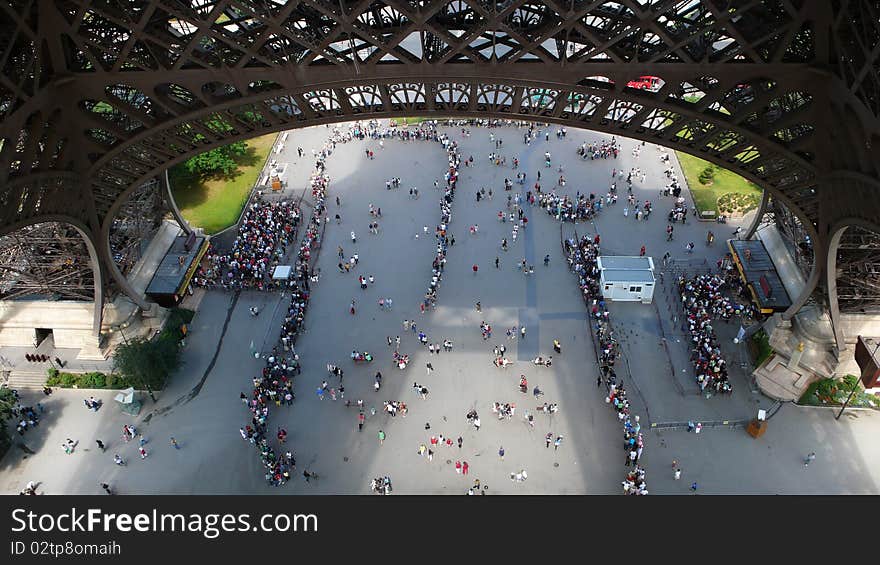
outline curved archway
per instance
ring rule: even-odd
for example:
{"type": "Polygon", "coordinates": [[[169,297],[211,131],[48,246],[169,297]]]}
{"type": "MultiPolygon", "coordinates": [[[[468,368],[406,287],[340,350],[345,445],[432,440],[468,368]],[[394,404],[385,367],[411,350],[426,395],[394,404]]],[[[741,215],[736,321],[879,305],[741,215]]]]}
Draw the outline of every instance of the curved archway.
{"type": "Polygon", "coordinates": [[[92,331],[95,337],[99,338],[103,317],[105,279],[95,236],[90,229],[75,218],[61,215],[54,215],[34,221],[26,222],[0,236],[0,247],[2,258],[0,262],[0,283],[6,274],[17,278],[12,288],[0,288],[0,299],[10,299],[30,293],[60,292],[74,300],[89,300],[80,287],[88,284],[89,280],[76,281],[78,277],[83,275],[82,268],[77,266],[77,250],[65,247],[66,238],[59,233],[55,226],[66,226],[73,229],[81,241],[87,254],[88,268],[91,272],[93,312],[92,331]],[[26,238],[27,242],[24,246],[17,240],[16,233],[28,230],[47,232],[43,234],[30,233],[26,238]],[[40,246],[40,260],[30,256],[28,248],[36,245],[40,246]],[[21,277],[28,279],[34,277],[29,283],[22,282],[21,277]],[[67,286],[64,281],[74,281],[74,286],[67,286]],[[56,253],[46,254],[54,245],[56,253]]]}
{"type": "MultiPolygon", "coordinates": [[[[259,135],[310,126],[343,122],[355,119],[379,119],[415,116],[429,117],[517,119],[552,123],[629,137],[655,143],[692,154],[726,168],[731,168],[731,162],[724,157],[731,154],[731,150],[717,151],[701,151],[696,144],[681,140],[678,135],[662,135],[662,131],[674,126],[668,123],[662,128],[641,127],[621,129],[614,120],[577,120],[561,111],[556,115],[545,112],[528,112],[533,109],[527,106],[519,113],[511,114],[509,106],[501,107],[479,104],[474,99],[466,104],[473,110],[462,109],[463,104],[448,103],[456,107],[448,111],[420,107],[416,104],[402,105],[394,110],[347,114],[341,110],[307,118],[303,112],[291,114],[296,118],[285,121],[262,121],[246,130],[231,131],[221,139],[211,140],[204,138],[200,144],[178,149],[176,154],[167,156],[160,166],[142,169],[138,175],[130,173],[128,186],[117,196],[114,203],[105,213],[104,227],[119,209],[119,201],[123,199],[136,187],[159,172],[181,162],[198,153],[223,144],[246,139],[259,135]]],[[[734,170],[758,186],[770,191],[796,213],[815,240],[820,239],[813,222],[786,193],[755,173],[753,169],[734,168],[734,170]]],[[[520,95],[526,95],[528,91],[525,86],[516,91],[520,95]]],[[[570,101],[564,103],[571,110],[578,102],[570,101]]],[[[265,100],[278,104],[278,97],[273,97],[265,100]]],[[[100,165],[96,164],[97,175],[101,173],[100,165]]],[[[543,89],[542,95],[549,95],[547,89],[543,89]]],[[[643,123],[651,122],[653,118],[646,118],[643,123]]],[[[252,111],[257,106],[251,105],[248,111],[252,111]]],[[[807,191],[811,190],[808,185],[804,185],[807,191]]],[[[209,116],[217,116],[215,111],[209,116]]],[[[556,97],[562,96],[561,91],[556,97]]]]}
{"type": "MultiPolygon", "coordinates": [[[[66,6],[40,2],[34,23],[14,22],[12,27],[33,26],[6,53],[19,89],[0,88],[0,228],[61,212],[77,217],[103,234],[129,188],[196,152],[263,133],[352,119],[427,116],[519,118],[563,124],[652,142],[679,149],[731,169],[760,186],[794,210],[819,247],[827,245],[827,227],[846,215],[880,216],[880,204],[834,208],[827,201],[844,200],[816,179],[835,168],[856,168],[877,177],[874,141],[880,131],[870,54],[858,43],[840,39],[874,25],[852,4],[766,0],[722,10],[712,1],[645,3],[575,1],[564,6],[542,0],[515,0],[496,4],[455,0],[424,4],[387,0],[381,5],[343,1],[338,5],[306,0],[278,9],[258,2],[204,6],[183,2],[170,10],[151,0],[151,17],[144,20],[100,4],[89,6],[89,18],[70,18],[66,6]],[[39,48],[33,37],[64,37],[50,58],[32,56],[39,48]],[[839,128],[831,107],[851,107],[853,111],[839,113],[847,127],[839,128]],[[51,175],[72,175],[74,182],[49,185],[51,175]],[[830,45],[844,54],[835,60],[830,45]]],[[[121,283],[111,262],[104,258],[111,273],[121,283]]]]}
{"type": "MultiPolygon", "coordinates": [[[[554,123],[574,127],[584,128],[606,133],[619,134],[619,130],[598,122],[599,127],[593,127],[594,123],[574,123],[562,117],[550,116],[536,116],[529,114],[512,115],[502,110],[480,109],[472,113],[465,111],[448,112],[449,117],[476,118],[492,117],[502,119],[519,119],[554,123]]],[[[246,139],[263,133],[306,127],[319,124],[339,123],[351,120],[350,116],[340,112],[326,117],[264,125],[255,130],[239,132],[224,139],[223,143],[246,139]]],[[[627,131],[624,135],[662,145],[696,155],[723,167],[729,167],[729,163],[717,154],[707,154],[695,151],[692,147],[677,145],[658,138],[646,129],[641,132],[637,130],[627,131]]],[[[154,169],[135,179],[133,184],[117,198],[116,203],[109,209],[102,228],[101,238],[109,237],[109,226],[126,197],[137,187],[155,174],[154,169]]],[[[819,241],[819,234],[810,220],[785,193],[769,188],[770,192],[796,214],[815,243],[819,241]]],[[[414,116],[439,117],[437,111],[399,109],[392,112],[376,112],[359,117],[363,119],[371,119],[414,116]]],[[[184,161],[192,155],[211,147],[218,146],[221,142],[214,142],[202,147],[178,154],[162,165],[164,169],[184,161]]],[[[124,276],[114,262],[107,266],[115,280],[124,280],[124,276]]],[[[748,173],[743,176],[768,191],[766,182],[756,175],[748,173]]]]}

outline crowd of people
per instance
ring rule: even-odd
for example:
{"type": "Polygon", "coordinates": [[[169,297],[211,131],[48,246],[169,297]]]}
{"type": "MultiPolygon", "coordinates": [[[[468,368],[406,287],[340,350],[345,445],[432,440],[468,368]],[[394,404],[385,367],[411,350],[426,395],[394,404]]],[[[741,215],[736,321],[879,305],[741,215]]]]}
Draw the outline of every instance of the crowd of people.
{"type": "Polygon", "coordinates": [[[578,278],[578,284],[590,315],[590,327],[595,338],[600,374],[597,378],[597,383],[600,388],[603,384],[608,393],[604,401],[614,408],[617,418],[623,424],[625,459],[625,464],[628,470],[622,485],[624,494],[633,494],[644,495],[648,494],[645,478],[645,470],[637,464],[642,455],[643,439],[640,431],[639,416],[632,417],[625,387],[622,381],[618,379],[614,366],[616,361],[621,355],[619,344],[615,338],[609,312],[600,291],[598,260],[600,253],[600,237],[597,233],[592,239],[589,235],[564,240],[564,247],[569,265],[578,278]]]}
{"type": "MultiPolygon", "coordinates": [[[[432,267],[432,277],[423,307],[433,306],[445,262],[448,224],[451,220],[451,205],[457,183],[460,160],[456,143],[430,127],[407,130],[396,129],[380,130],[376,121],[371,121],[365,126],[357,122],[343,132],[336,128],[320,152],[314,151],[316,163],[311,179],[312,196],[315,201],[314,211],[299,245],[296,264],[291,277],[283,289],[290,292],[290,301],[279,339],[282,351],[274,346],[260,375],[253,379],[252,395],[241,394],[241,399],[251,413],[251,422],[239,430],[242,438],[256,446],[266,470],[266,480],[271,485],[280,486],[288,481],[295,466],[294,454],[289,450],[279,454],[271,444],[268,423],[270,405],[291,406],[295,395],[293,390],[294,376],[301,373],[300,359],[293,349],[309,303],[310,282],[317,282],[319,276],[310,265],[315,251],[320,245],[323,227],[331,220],[327,213],[326,196],[330,180],[326,173],[326,158],[335,150],[336,144],[365,139],[381,140],[394,137],[404,141],[427,140],[441,143],[447,152],[450,166],[446,174],[446,187],[441,203],[441,223],[436,227],[437,251],[432,267]]],[[[256,219],[263,218],[271,219],[287,209],[273,203],[258,207],[260,203],[256,203],[246,218],[247,228],[241,229],[255,237],[275,232],[260,224],[256,219]],[[266,210],[261,214],[254,210],[266,210]]],[[[251,241],[240,234],[232,258],[236,267],[232,279],[240,275],[240,264],[257,265],[271,255],[271,249],[262,255],[241,261],[241,241],[251,241]]],[[[383,409],[394,417],[399,413],[405,417],[407,410],[406,404],[399,401],[386,401],[383,409]]],[[[276,242],[282,254],[291,241],[289,234],[295,234],[299,219],[299,208],[292,230],[283,229],[284,234],[276,242]]],[[[385,494],[392,492],[390,478],[384,476],[373,484],[385,494]]],[[[229,264],[230,260],[212,256],[210,260],[221,266],[229,264]]],[[[361,419],[358,426],[363,427],[363,401],[358,401],[361,419]]],[[[283,444],[287,432],[279,430],[277,438],[283,444]]],[[[357,265],[358,258],[356,253],[347,265],[357,265]]],[[[344,399],[344,388],[339,386],[340,397],[344,399]]],[[[335,401],[336,390],[331,388],[331,395],[335,401]]],[[[422,344],[427,343],[426,337],[420,337],[422,344]]],[[[328,387],[323,385],[319,390],[323,393],[328,387]]],[[[247,273],[264,271],[248,269],[247,273]]],[[[392,300],[385,299],[388,308],[392,300]]],[[[350,309],[355,312],[354,300],[350,309]]],[[[246,276],[244,280],[257,280],[246,276]]],[[[271,241],[264,236],[263,242],[271,241]]]]}
{"type": "Polygon", "coordinates": [[[577,153],[585,160],[588,159],[593,160],[598,159],[617,158],[620,150],[616,140],[613,136],[610,141],[604,140],[600,142],[590,143],[584,143],[578,147],[577,153]]]}
{"type": "Polygon", "coordinates": [[[228,252],[222,252],[211,244],[193,279],[195,285],[205,287],[219,287],[237,290],[245,289],[262,290],[273,288],[272,274],[275,267],[283,261],[288,247],[296,238],[301,215],[298,205],[289,201],[265,201],[258,195],[246,210],[239,224],[238,234],[228,252]]]}
{"type": "MultiPolygon", "coordinates": [[[[429,282],[420,309],[423,313],[435,306],[449,247],[455,244],[449,228],[461,161],[459,144],[429,122],[417,128],[379,128],[377,121],[352,125],[346,133],[335,131],[330,151],[322,151],[313,176],[313,195],[318,203],[299,250],[290,308],[281,337],[284,354],[274,350],[261,376],[254,380],[254,395],[245,399],[254,417],[241,436],[257,445],[267,469],[267,478],[271,484],[284,484],[294,464],[292,453],[277,455],[270,445],[266,421],[270,404],[289,404],[293,396],[293,376],[299,372],[298,356],[285,356],[292,349],[308,303],[308,281],[315,281],[315,273],[309,267],[314,249],[320,242],[322,228],[329,221],[324,204],[328,178],[324,173],[324,159],[338,142],[368,139],[379,142],[380,152],[388,138],[404,141],[425,140],[440,143],[447,153],[448,167],[443,182],[433,184],[438,191],[441,218],[434,231],[436,243],[429,282]]],[[[615,371],[615,363],[621,356],[606,304],[601,295],[597,261],[600,251],[600,237],[596,235],[565,240],[564,245],[570,268],[576,273],[580,289],[590,315],[590,328],[596,341],[600,373],[598,380],[607,392],[605,402],[612,406],[623,428],[626,474],[622,486],[625,494],[648,494],[644,470],[640,465],[644,445],[638,416],[632,415],[626,389],[615,371]]],[[[712,386],[722,392],[729,392],[725,367],[708,321],[713,315],[726,319],[738,312],[736,305],[716,301],[714,294],[703,295],[688,287],[687,304],[696,308],[688,318],[692,331],[700,334],[695,351],[695,366],[703,375],[701,387],[712,386]]],[[[534,190],[526,193],[525,202],[539,206],[558,221],[575,222],[592,219],[617,200],[616,177],[625,178],[631,194],[632,181],[646,176],[634,167],[627,176],[623,170],[612,173],[612,185],[608,195],[578,192],[573,196],[541,191],[539,177],[534,190]]],[[[586,160],[617,158],[620,149],[615,139],[607,142],[583,145],[577,152],[586,160]]],[[[508,213],[499,212],[499,221],[525,226],[519,197],[508,199],[508,213]]],[[[637,219],[649,217],[651,202],[638,203],[631,197],[627,205],[637,219]]],[[[499,419],[510,419],[515,409],[514,403],[494,402],[491,408],[499,419]]],[[[407,409],[404,402],[388,400],[383,403],[383,412],[392,416],[406,415],[407,409]]],[[[370,482],[372,491],[383,494],[391,493],[390,477],[377,477],[370,482]]],[[[410,322],[409,327],[425,347],[430,346],[426,331],[410,322]]],[[[531,126],[523,138],[526,144],[542,134],[531,126]]],[[[491,326],[484,321],[480,326],[483,340],[491,339],[491,326]]],[[[686,205],[674,210],[672,219],[682,221],[687,211],[686,205]]],[[[370,204],[371,233],[376,234],[372,222],[382,214],[370,204]]],[[[491,189],[477,191],[477,202],[492,197],[491,189]]],[[[358,400],[360,430],[365,419],[363,401],[358,400]]],[[[467,420],[479,430],[479,418],[473,410],[467,420]]],[[[399,187],[401,181],[396,176],[385,184],[387,189],[399,187]]],[[[427,399],[427,388],[413,384],[422,399],[427,399]]],[[[233,278],[248,278],[237,263],[233,278]]],[[[544,412],[558,411],[558,406],[545,404],[544,412]]],[[[504,159],[494,151],[491,160],[495,164],[504,159]]],[[[390,307],[390,299],[381,299],[379,308],[390,307]]],[[[416,238],[430,234],[427,226],[416,234],[416,238]]],[[[352,268],[358,264],[356,253],[347,264],[352,268]]],[[[525,184],[526,173],[518,173],[517,182],[525,184]]],[[[370,288],[366,280],[362,275],[359,286],[370,288]]],[[[470,129],[462,128],[462,137],[470,137],[470,129]]],[[[505,191],[512,189],[512,182],[505,179],[505,191]]],[[[495,358],[504,360],[503,351],[495,352],[495,358]]],[[[678,187],[673,177],[669,193],[678,187]]],[[[502,140],[494,140],[496,149],[501,149],[502,140]]],[[[473,225],[470,232],[476,236],[478,227],[473,225]]],[[[289,240],[279,241],[279,245],[287,247],[289,240]]],[[[489,126],[511,125],[500,121],[489,126]]],[[[560,174],[559,186],[564,186],[564,178],[560,174]]],[[[350,313],[356,313],[353,299],[350,313]]],[[[380,431],[380,444],[384,439],[384,432],[380,431]]],[[[367,158],[372,158],[371,151],[366,149],[367,158]]],[[[515,231],[511,235],[515,244],[517,235],[515,231]]],[[[516,332],[508,329],[509,339],[516,332]]],[[[354,406],[353,401],[346,401],[346,406],[354,406]]],[[[352,243],[358,243],[352,231],[352,243]]],[[[428,375],[434,368],[428,363],[428,375]]],[[[474,165],[470,158],[465,165],[474,165]]],[[[327,390],[326,380],[321,390],[327,390]]]]}
{"type": "MultiPolygon", "coordinates": [[[[259,376],[253,379],[253,389],[251,395],[241,394],[241,399],[251,412],[251,423],[239,430],[242,438],[256,446],[266,470],[265,478],[270,485],[281,486],[289,480],[295,467],[295,456],[289,449],[279,454],[269,442],[270,438],[268,423],[270,405],[291,407],[295,396],[293,388],[295,375],[301,374],[300,357],[295,353],[294,346],[304,320],[310,297],[310,282],[317,282],[318,276],[311,264],[314,252],[319,247],[326,214],[326,193],[329,186],[329,178],[325,173],[325,160],[332,152],[339,139],[334,135],[316,156],[316,165],[310,181],[312,194],[315,203],[312,217],[299,244],[295,266],[283,291],[290,293],[290,299],[279,337],[282,352],[275,346],[266,358],[266,363],[259,376]]],[[[279,429],[276,438],[283,446],[287,435],[286,430],[279,429]]],[[[282,248],[289,243],[285,240],[281,240],[282,248]]]]}
{"type": "Polygon", "coordinates": [[[10,411],[10,418],[17,421],[16,430],[19,435],[23,436],[25,432],[38,426],[40,422],[40,416],[43,411],[43,407],[39,402],[34,406],[22,406],[20,396],[17,390],[11,388],[12,398],[12,407],[10,411]]]}
{"type": "Polygon", "coordinates": [[[601,195],[598,199],[595,193],[585,194],[578,192],[574,198],[567,195],[561,196],[553,192],[541,192],[537,200],[541,208],[559,221],[567,222],[588,221],[595,217],[601,210],[603,206],[601,195]]]}
{"type": "Polygon", "coordinates": [[[450,139],[448,135],[439,133],[434,129],[420,129],[407,133],[416,134],[416,139],[428,139],[440,142],[447,154],[448,166],[447,170],[444,174],[445,185],[443,197],[439,202],[441,215],[440,222],[435,229],[435,237],[437,241],[435,256],[432,262],[431,278],[420,309],[423,313],[428,308],[432,309],[436,306],[437,292],[445,266],[447,250],[454,240],[450,238],[449,225],[452,219],[452,211],[451,207],[455,194],[461,160],[457,142],[450,139]]]}
{"type": "Polygon", "coordinates": [[[723,291],[727,285],[723,276],[715,274],[704,274],[687,279],[680,274],[678,284],[686,317],[684,321],[691,336],[692,348],[691,360],[694,367],[697,383],[702,391],[709,389],[719,393],[732,393],[731,384],[728,377],[727,366],[722,354],[716,333],[712,325],[713,321],[720,319],[726,322],[733,317],[741,315],[744,308],[726,295],[723,291]]]}
{"type": "Polygon", "coordinates": [[[392,483],[390,477],[385,476],[383,477],[379,477],[372,479],[370,485],[371,491],[376,494],[385,495],[390,495],[393,490],[392,483]]]}

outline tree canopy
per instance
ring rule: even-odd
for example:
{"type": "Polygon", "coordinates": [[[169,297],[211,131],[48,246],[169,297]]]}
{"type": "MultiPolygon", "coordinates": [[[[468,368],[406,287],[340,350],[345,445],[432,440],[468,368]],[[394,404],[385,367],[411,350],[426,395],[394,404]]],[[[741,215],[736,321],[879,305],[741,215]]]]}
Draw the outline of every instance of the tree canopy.
{"type": "Polygon", "coordinates": [[[162,387],[168,374],[179,365],[179,345],[175,339],[161,338],[153,340],[148,340],[141,338],[135,338],[117,347],[113,359],[115,370],[127,377],[138,387],[145,387],[149,390],[158,389],[162,387]]]}
{"type": "Polygon", "coordinates": [[[227,176],[233,174],[238,167],[238,164],[234,158],[244,156],[247,147],[245,142],[241,141],[224,146],[212,149],[190,158],[184,164],[185,169],[191,174],[207,176],[221,174],[227,176]]]}
{"type": "Polygon", "coordinates": [[[11,438],[10,433],[7,427],[7,420],[12,416],[12,412],[16,404],[16,400],[12,390],[3,387],[0,391],[0,457],[4,453],[11,443],[11,438]]]}

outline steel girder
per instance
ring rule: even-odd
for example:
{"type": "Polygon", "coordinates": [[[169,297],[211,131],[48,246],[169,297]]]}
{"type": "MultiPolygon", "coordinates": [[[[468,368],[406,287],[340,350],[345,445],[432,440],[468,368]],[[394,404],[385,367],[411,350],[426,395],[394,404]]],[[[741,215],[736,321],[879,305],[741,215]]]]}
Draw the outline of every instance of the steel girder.
{"type": "Polygon", "coordinates": [[[880,213],[880,133],[877,64],[880,49],[877,1],[865,0],[303,0],[3,0],[0,11],[0,233],[59,214],[74,217],[98,235],[99,252],[110,274],[124,290],[121,273],[110,257],[109,231],[127,195],[169,166],[211,147],[269,132],[343,120],[404,116],[498,117],[546,121],[646,140],[688,152],[733,170],[761,186],[796,215],[817,249],[815,267],[824,271],[832,226],[851,221],[875,226],[880,213]],[[659,87],[638,88],[638,76],[660,76],[659,87]]]}
{"type": "Polygon", "coordinates": [[[90,301],[94,299],[94,280],[89,252],[84,240],[73,226],[56,222],[49,222],[30,226],[0,238],[0,300],[29,298],[35,295],[49,296],[53,299],[80,300],[90,301]]]}

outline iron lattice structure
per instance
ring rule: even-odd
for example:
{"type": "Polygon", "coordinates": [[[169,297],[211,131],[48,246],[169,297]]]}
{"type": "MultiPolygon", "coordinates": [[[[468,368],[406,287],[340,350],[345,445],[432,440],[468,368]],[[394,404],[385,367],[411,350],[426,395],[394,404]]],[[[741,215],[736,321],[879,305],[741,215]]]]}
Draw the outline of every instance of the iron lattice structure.
{"type": "Polygon", "coordinates": [[[846,312],[865,312],[876,313],[880,312],[880,239],[877,234],[857,226],[847,230],[841,238],[837,253],[837,295],[841,311],[846,312]]]}
{"type": "Polygon", "coordinates": [[[57,222],[50,222],[31,225],[0,238],[0,300],[30,298],[36,295],[58,299],[89,301],[94,299],[94,277],[88,248],[84,239],[73,226],[57,222]]]}
{"type": "Polygon", "coordinates": [[[0,225],[5,232],[50,219],[75,223],[95,244],[103,267],[119,287],[141,303],[112,259],[108,235],[126,195],[164,169],[211,147],[269,132],[352,119],[412,116],[491,117],[539,120],[645,140],[688,152],[733,170],[761,186],[795,215],[810,235],[815,252],[808,291],[823,283],[836,322],[835,243],[850,224],[877,230],[880,153],[880,83],[876,67],[880,9],[875,0],[233,0],[3,0],[0,21],[0,225]],[[663,80],[643,89],[632,81],[643,75],[663,80]]]}
{"type": "Polygon", "coordinates": [[[777,228],[802,275],[808,277],[813,265],[814,255],[812,242],[808,231],[794,214],[778,201],[771,199],[767,208],[768,214],[777,228]]]}
{"type": "Polygon", "coordinates": [[[132,192],[118,212],[114,216],[109,235],[114,262],[118,265],[123,276],[127,276],[131,269],[140,258],[160,225],[165,212],[162,182],[159,178],[155,178],[138,187],[132,192]]]}

